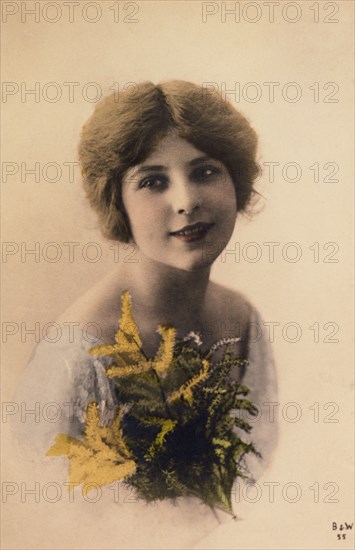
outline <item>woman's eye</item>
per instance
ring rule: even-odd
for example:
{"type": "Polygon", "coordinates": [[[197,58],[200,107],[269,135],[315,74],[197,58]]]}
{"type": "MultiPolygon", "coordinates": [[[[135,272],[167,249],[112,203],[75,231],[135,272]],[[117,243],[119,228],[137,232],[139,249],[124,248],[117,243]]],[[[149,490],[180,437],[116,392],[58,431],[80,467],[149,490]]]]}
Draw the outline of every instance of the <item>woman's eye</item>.
{"type": "Polygon", "coordinates": [[[157,190],[161,190],[165,187],[166,183],[167,183],[166,178],[159,176],[150,176],[146,178],[145,178],[139,183],[139,187],[140,189],[144,188],[157,190]]]}
{"type": "Polygon", "coordinates": [[[210,165],[206,166],[202,166],[195,169],[194,170],[192,174],[193,179],[199,181],[209,180],[221,175],[222,171],[219,167],[210,165]]]}

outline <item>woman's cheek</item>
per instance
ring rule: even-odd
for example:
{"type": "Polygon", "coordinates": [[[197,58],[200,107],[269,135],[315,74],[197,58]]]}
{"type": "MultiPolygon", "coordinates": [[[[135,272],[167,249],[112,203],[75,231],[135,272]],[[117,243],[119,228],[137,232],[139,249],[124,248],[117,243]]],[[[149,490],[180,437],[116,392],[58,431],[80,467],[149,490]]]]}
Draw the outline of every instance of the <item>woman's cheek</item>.
{"type": "Polygon", "coordinates": [[[163,232],[166,233],[165,229],[165,225],[166,225],[157,212],[151,211],[143,210],[140,216],[136,217],[132,225],[132,231],[135,241],[138,246],[144,247],[148,246],[161,236],[163,232]]]}
{"type": "Polygon", "coordinates": [[[151,223],[153,223],[155,218],[153,208],[146,204],[140,204],[138,200],[136,203],[130,206],[127,210],[128,215],[131,225],[133,232],[140,233],[145,229],[147,230],[151,223]]]}

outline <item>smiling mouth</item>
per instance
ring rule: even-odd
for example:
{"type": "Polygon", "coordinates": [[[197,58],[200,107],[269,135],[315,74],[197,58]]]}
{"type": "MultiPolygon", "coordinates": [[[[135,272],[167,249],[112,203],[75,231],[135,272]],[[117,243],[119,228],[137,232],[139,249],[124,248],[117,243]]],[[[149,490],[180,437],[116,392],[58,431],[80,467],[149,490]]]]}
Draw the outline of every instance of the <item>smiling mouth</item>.
{"type": "Polygon", "coordinates": [[[205,237],[208,232],[214,225],[214,223],[210,223],[198,222],[198,223],[191,225],[186,226],[179,230],[180,231],[170,232],[170,235],[176,238],[185,242],[188,242],[200,240],[205,237]]]}

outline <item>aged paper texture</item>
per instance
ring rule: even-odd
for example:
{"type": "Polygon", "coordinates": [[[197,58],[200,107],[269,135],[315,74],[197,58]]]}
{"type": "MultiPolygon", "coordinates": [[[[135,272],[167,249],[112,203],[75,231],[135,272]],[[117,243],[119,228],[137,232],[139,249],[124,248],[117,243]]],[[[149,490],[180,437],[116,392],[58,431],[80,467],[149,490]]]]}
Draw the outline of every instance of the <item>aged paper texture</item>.
{"type": "Polygon", "coordinates": [[[3,549],[110,549],[155,548],[341,550],[353,548],[353,444],[352,285],[353,111],[352,100],[354,3],[350,0],[278,2],[155,0],[60,1],[2,1],[2,210],[2,422],[3,444],[2,465],[3,549]],[[212,279],[245,295],[259,310],[275,357],[279,392],[277,401],[267,404],[270,420],[279,421],[279,441],[270,466],[254,486],[236,485],[233,496],[237,519],[217,522],[204,533],[199,510],[191,508],[190,521],[181,522],[174,507],[149,512],[128,495],[105,489],[85,500],[79,490],[68,495],[64,460],[47,473],[21,452],[12,438],[10,426],[14,416],[25,425],[31,414],[49,423],[55,421],[55,405],[30,413],[16,399],[16,389],[36,344],[54,330],[60,336],[74,319],[56,321],[75,300],[119,264],[132,261],[132,249],[102,238],[97,221],[84,199],[77,149],[80,130],[102,96],[137,86],[146,79],[155,83],[178,78],[217,90],[248,118],[259,137],[258,161],[261,171],[256,185],[263,198],[258,212],[250,218],[240,215],[227,248],[213,265],[212,279]]]}

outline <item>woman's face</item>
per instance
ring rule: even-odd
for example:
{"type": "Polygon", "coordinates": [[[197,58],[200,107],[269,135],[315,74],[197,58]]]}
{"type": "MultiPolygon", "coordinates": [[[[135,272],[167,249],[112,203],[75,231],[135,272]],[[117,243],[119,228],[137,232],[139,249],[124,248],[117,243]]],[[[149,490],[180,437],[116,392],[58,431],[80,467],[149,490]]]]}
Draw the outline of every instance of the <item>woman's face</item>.
{"type": "Polygon", "coordinates": [[[144,162],[129,169],[123,179],[122,192],[123,203],[129,219],[134,242],[145,257],[157,262],[188,271],[193,271],[210,265],[228,243],[234,229],[237,208],[235,189],[228,171],[222,162],[212,159],[185,140],[179,137],[175,131],[170,131],[158,144],[154,151],[144,162]]]}

